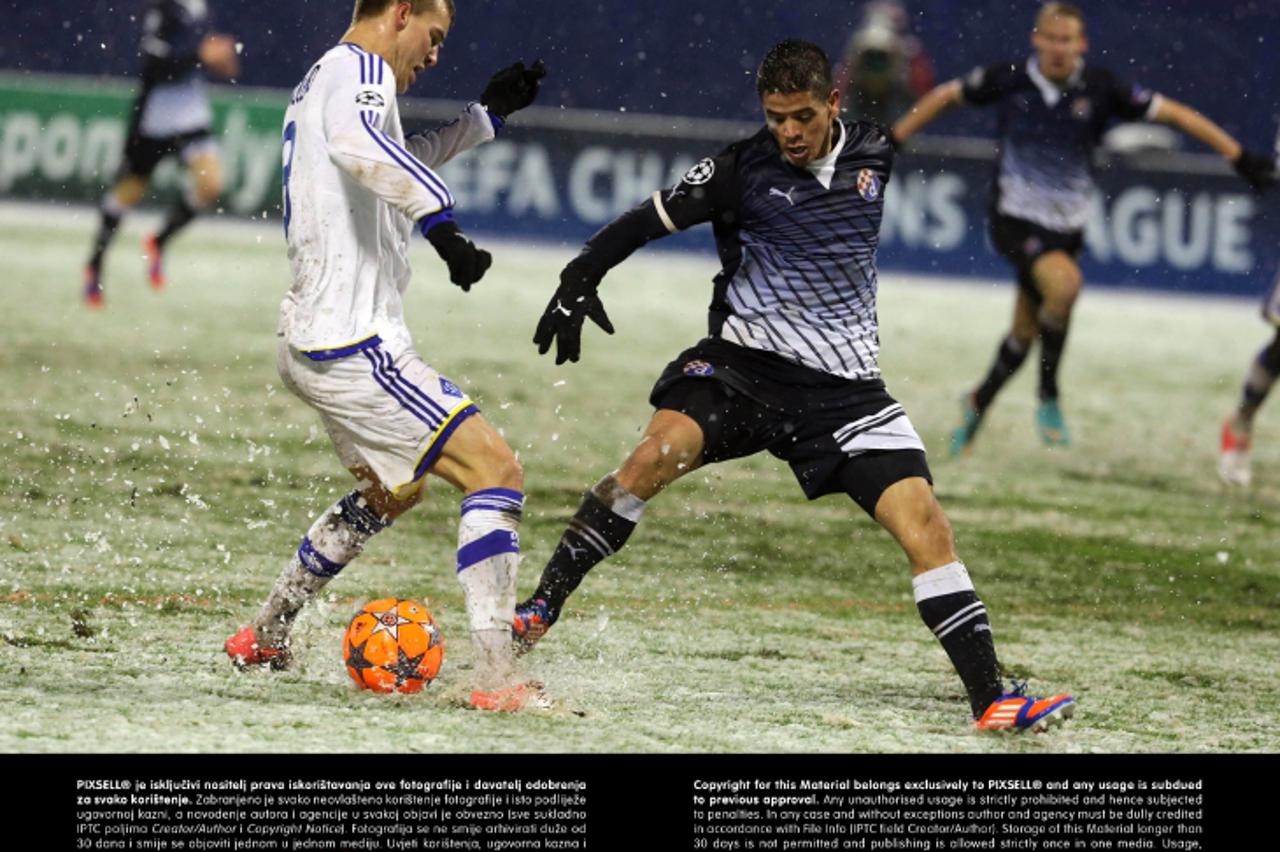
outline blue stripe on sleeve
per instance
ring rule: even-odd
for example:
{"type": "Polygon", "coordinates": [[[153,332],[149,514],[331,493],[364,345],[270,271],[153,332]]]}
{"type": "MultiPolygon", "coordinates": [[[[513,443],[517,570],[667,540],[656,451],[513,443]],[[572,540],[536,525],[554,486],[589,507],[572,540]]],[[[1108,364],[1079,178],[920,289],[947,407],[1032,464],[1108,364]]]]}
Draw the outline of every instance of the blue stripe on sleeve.
{"type": "Polygon", "coordinates": [[[446,189],[444,197],[419,173],[413,169],[410,163],[414,159],[406,153],[403,157],[397,152],[395,145],[389,144],[389,137],[374,128],[370,123],[366,115],[361,118],[366,130],[374,140],[388,155],[395,162],[403,168],[430,192],[442,208],[453,207],[453,201],[446,189]]]}

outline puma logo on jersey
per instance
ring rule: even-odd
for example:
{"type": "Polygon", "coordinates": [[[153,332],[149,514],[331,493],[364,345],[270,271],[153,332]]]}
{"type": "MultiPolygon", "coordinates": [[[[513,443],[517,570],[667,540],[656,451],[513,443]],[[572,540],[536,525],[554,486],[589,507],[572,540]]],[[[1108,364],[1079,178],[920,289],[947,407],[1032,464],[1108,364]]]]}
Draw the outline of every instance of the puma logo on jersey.
{"type": "Polygon", "coordinates": [[[776,196],[785,198],[792,207],[795,203],[792,197],[795,187],[793,186],[788,188],[785,192],[776,187],[771,187],[769,193],[769,197],[776,196]]]}

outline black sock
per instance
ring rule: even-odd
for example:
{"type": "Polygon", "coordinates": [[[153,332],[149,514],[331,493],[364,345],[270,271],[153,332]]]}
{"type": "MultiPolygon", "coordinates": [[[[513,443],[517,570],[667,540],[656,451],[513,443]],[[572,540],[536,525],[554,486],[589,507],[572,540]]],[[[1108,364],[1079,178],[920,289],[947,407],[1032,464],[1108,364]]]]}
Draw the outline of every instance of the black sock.
{"type": "Polygon", "coordinates": [[[976,408],[981,412],[989,406],[1001,388],[1016,372],[1024,362],[1029,350],[1010,335],[1003,340],[998,350],[994,361],[987,375],[974,394],[976,408]]]}
{"type": "Polygon", "coordinates": [[[586,496],[561,538],[541,577],[537,588],[530,600],[541,598],[547,602],[550,622],[555,623],[566,600],[594,566],[622,548],[637,525],[644,503],[627,492],[610,475],[596,485],[586,496]]]}
{"type": "Polygon", "coordinates": [[[1242,391],[1242,396],[1239,410],[1241,415],[1250,420],[1264,402],[1276,380],[1280,375],[1280,331],[1276,337],[1260,351],[1250,366],[1242,391]]]}
{"type": "Polygon", "coordinates": [[[914,577],[913,582],[918,610],[924,622],[936,635],[957,671],[966,689],[974,718],[978,718],[1004,691],[989,621],[985,607],[978,598],[963,563],[954,562],[914,577]]]}
{"type": "Polygon", "coordinates": [[[1057,375],[1066,340],[1068,328],[1067,320],[1051,316],[1042,311],[1040,318],[1040,334],[1041,350],[1039,398],[1042,400],[1057,399],[1059,395],[1057,380],[1057,375]]]}
{"type": "Polygon", "coordinates": [[[192,207],[185,197],[181,197],[171,209],[161,231],[155,237],[159,246],[163,247],[168,240],[197,217],[199,211],[192,207]]]}
{"type": "Polygon", "coordinates": [[[91,256],[88,263],[94,269],[100,269],[103,257],[118,228],[124,213],[110,209],[110,205],[105,202],[100,208],[100,226],[94,241],[91,256]]]}

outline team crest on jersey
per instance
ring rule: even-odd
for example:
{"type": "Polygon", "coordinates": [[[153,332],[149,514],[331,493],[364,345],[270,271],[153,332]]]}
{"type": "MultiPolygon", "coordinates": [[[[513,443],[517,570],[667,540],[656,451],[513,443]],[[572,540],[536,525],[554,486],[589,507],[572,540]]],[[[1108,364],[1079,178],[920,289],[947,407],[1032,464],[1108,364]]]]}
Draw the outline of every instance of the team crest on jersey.
{"type": "Polygon", "coordinates": [[[1071,105],[1071,111],[1073,116],[1079,120],[1088,120],[1091,116],[1093,110],[1091,100],[1087,97],[1079,97],[1074,99],[1071,105]]]}
{"type": "Polygon", "coordinates": [[[874,201],[878,199],[880,195],[881,185],[878,176],[868,168],[864,168],[859,173],[857,179],[857,188],[860,195],[867,201],[874,201]]]}
{"type": "Polygon", "coordinates": [[[377,108],[381,108],[385,106],[385,100],[381,94],[372,90],[365,90],[358,93],[355,100],[358,105],[377,108]]]}
{"type": "Polygon", "coordinates": [[[703,360],[692,360],[685,364],[682,371],[684,375],[702,377],[714,375],[714,367],[709,363],[703,360]]]}
{"type": "Polygon", "coordinates": [[[682,178],[682,182],[691,185],[699,185],[706,184],[713,177],[715,170],[715,164],[713,160],[709,158],[704,158],[689,169],[682,178]]]}
{"type": "Polygon", "coordinates": [[[444,378],[440,378],[440,383],[441,391],[447,395],[459,398],[463,398],[463,394],[459,388],[449,380],[444,378]]]}

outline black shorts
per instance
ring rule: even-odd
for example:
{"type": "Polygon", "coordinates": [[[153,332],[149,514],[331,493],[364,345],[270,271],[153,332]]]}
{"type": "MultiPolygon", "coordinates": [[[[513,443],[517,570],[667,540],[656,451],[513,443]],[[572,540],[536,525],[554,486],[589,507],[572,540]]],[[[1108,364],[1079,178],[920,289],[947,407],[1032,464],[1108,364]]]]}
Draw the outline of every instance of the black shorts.
{"type": "Polygon", "coordinates": [[[126,143],[122,168],[122,176],[131,175],[149,178],[159,163],[166,157],[177,154],[185,156],[184,152],[191,147],[208,142],[212,139],[210,130],[206,128],[169,137],[153,137],[143,136],[136,133],[131,134],[126,143]]]}
{"type": "Polygon", "coordinates": [[[1042,299],[1031,275],[1031,268],[1038,258],[1051,251],[1063,251],[1076,259],[1083,247],[1083,231],[1063,232],[1054,231],[1038,224],[992,211],[990,218],[990,233],[993,245],[1015,268],[1018,283],[1037,303],[1042,299]]]}
{"type": "Polygon", "coordinates": [[[703,460],[710,463],[749,456],[765,450],[788,463],[807,497],[812,500],[829,493],[848,493],[872,518],[879,498],[888,487],[905,478],[921,477],[932,483],[924,449],[901,405],[888,394],[882,381],[838,380],[780,358],[709,338],[685,352],[667,366],[652,390],[650,401],[657,408],[681,412],[699,424],[704,437],[703,460]]]}

